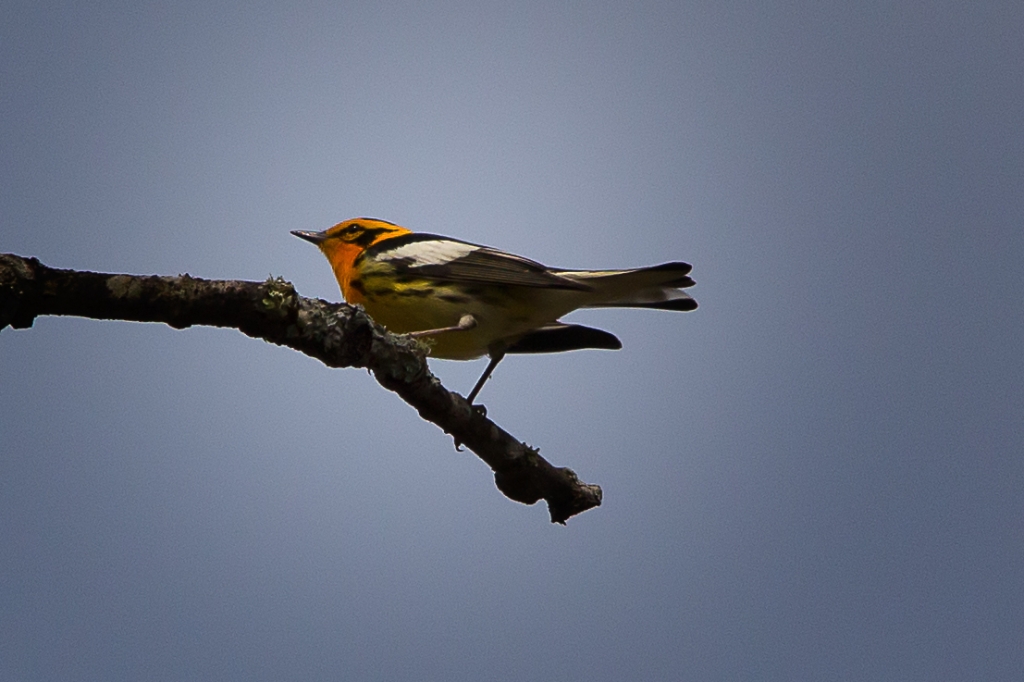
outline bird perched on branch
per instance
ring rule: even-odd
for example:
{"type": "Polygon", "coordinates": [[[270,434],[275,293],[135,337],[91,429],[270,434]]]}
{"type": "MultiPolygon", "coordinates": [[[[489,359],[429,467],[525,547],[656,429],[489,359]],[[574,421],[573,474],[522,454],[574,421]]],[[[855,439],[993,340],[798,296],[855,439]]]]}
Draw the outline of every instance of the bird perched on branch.
{"type": "Polygon", "coordinates": [[[415,233],[403,227],[378,219],[356,218],[339,223],[323,232],[293,231],[294,235],[316,244],[330,262],[346,302],[362,305],[372,318],[392,332],[433,340],[429,356],[446,359],[469,360],[488,355],[491,361],[466,399],[471,403],[506,353],[540,353],[587,349],[620,349],[622,343],[611,332],[558,321],[561,316],[580,308],[607,307],[632,307],[691,312],[698,304],[682,290],[693,285],[689,263],[677,262],[628,270],[567,270],[550,268],[523,257],[482,246],[432,234],[415,233]]]}

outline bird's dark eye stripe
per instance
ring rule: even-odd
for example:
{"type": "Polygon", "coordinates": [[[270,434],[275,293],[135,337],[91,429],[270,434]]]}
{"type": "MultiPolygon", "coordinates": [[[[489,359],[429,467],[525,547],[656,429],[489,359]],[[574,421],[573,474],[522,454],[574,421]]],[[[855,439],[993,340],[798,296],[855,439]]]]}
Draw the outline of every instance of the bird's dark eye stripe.
{"type": "Polygon", "coordinates": [[[380,234],[393,231],[388,228],[364,228],[361,226],[351,226],[360,228],[351,235],[350,241],[365,248],[371,245],[377,238],[380,234]]]}
{"type": "Polygon", "coordinates": [[[337,240],[366,249],[385,236],[395,233],[405,232],[404,228],[387,223],[383,223],[388,227],[370,226],[364,223],[355,222],[347,224],[343,227],[335,226],[325,238],[337,240]]]}

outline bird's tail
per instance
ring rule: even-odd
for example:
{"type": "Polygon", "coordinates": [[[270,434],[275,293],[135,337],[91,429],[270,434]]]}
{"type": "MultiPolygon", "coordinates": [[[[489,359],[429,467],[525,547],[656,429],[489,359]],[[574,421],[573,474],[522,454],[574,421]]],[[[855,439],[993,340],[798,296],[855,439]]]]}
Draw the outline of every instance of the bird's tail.
{"type": "Polygon", "coordinates": [[[557,271],[558,275],[591,287],[595,292],[592,302],[587,303],[584,307],[631,307],[683,311],[690,311],[697,308],[697,302],[682,290],[694,285],[694,281],[688,276],[692,265],[681,262],[672,262],[659,265],[631,270],[601,271],[557,271]]]}

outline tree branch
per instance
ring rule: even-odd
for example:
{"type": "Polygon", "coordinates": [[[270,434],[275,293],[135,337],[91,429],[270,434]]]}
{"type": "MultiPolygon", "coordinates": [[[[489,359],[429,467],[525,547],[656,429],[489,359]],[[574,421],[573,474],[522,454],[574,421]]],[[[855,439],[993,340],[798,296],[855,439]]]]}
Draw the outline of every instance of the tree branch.
{"type": "Polygon", "coordinates": [[[601,503],[601,487],[582,483],[571,469],[556,467],[474,409],[461,395],[448,391],[428,369],[422,346],[409,338],[389,334],[358,308],[298,296],[291,284],[277,277],[262,283],[230,280],[205,280],[183,275],[174,277],[109,274],[48,268],[33,258],[0,253],[0,327],[29,328],[40,315],[63,315],[102,319],[165,323],[177,329],[200,325],[240,329],[246,335],[300,351],[334,368],[359,367],[370,369],[378,382],[414,407],[422,418],[435,424],[478,455],[495,473],[496,487],[510,499],[527,504],[547,500],[552,522],[560,523],[601,503]]]}

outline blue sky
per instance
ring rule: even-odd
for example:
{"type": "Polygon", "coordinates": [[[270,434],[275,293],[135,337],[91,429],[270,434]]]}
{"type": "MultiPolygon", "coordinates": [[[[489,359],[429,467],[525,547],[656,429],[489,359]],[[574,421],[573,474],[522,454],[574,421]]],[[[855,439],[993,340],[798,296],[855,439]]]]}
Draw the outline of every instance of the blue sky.
{"type": "MultiPolygon", "coordinates": [[[[481,397],[498,424],[605,490],[605,504],[561,526],[497,493],[487,468],[360,370],[332,371],[301,355],[226,331],[44,317],[31,330],[0,332],[0,612],[0,677],[12,679],[381,679],[398,680],[1019,679],[1024,673],[1024,312],[1024,56],[1021,3],[569,3],[14,3],[0,26],[0,248],[63,268],[256,280],[283,275],[304,295],[339,300],[328,264],[290,229],[318,230],[361,214],[512,251],[561,268],[631,267],[678,259],[693,263],[699,310],[688,315],[639,310],[578,312],[569,319],[614,331],[624,349],[505,359],[481,397]]],[[[467,392],[483,363],[431,363],[451,389],[467,392]]]]}

